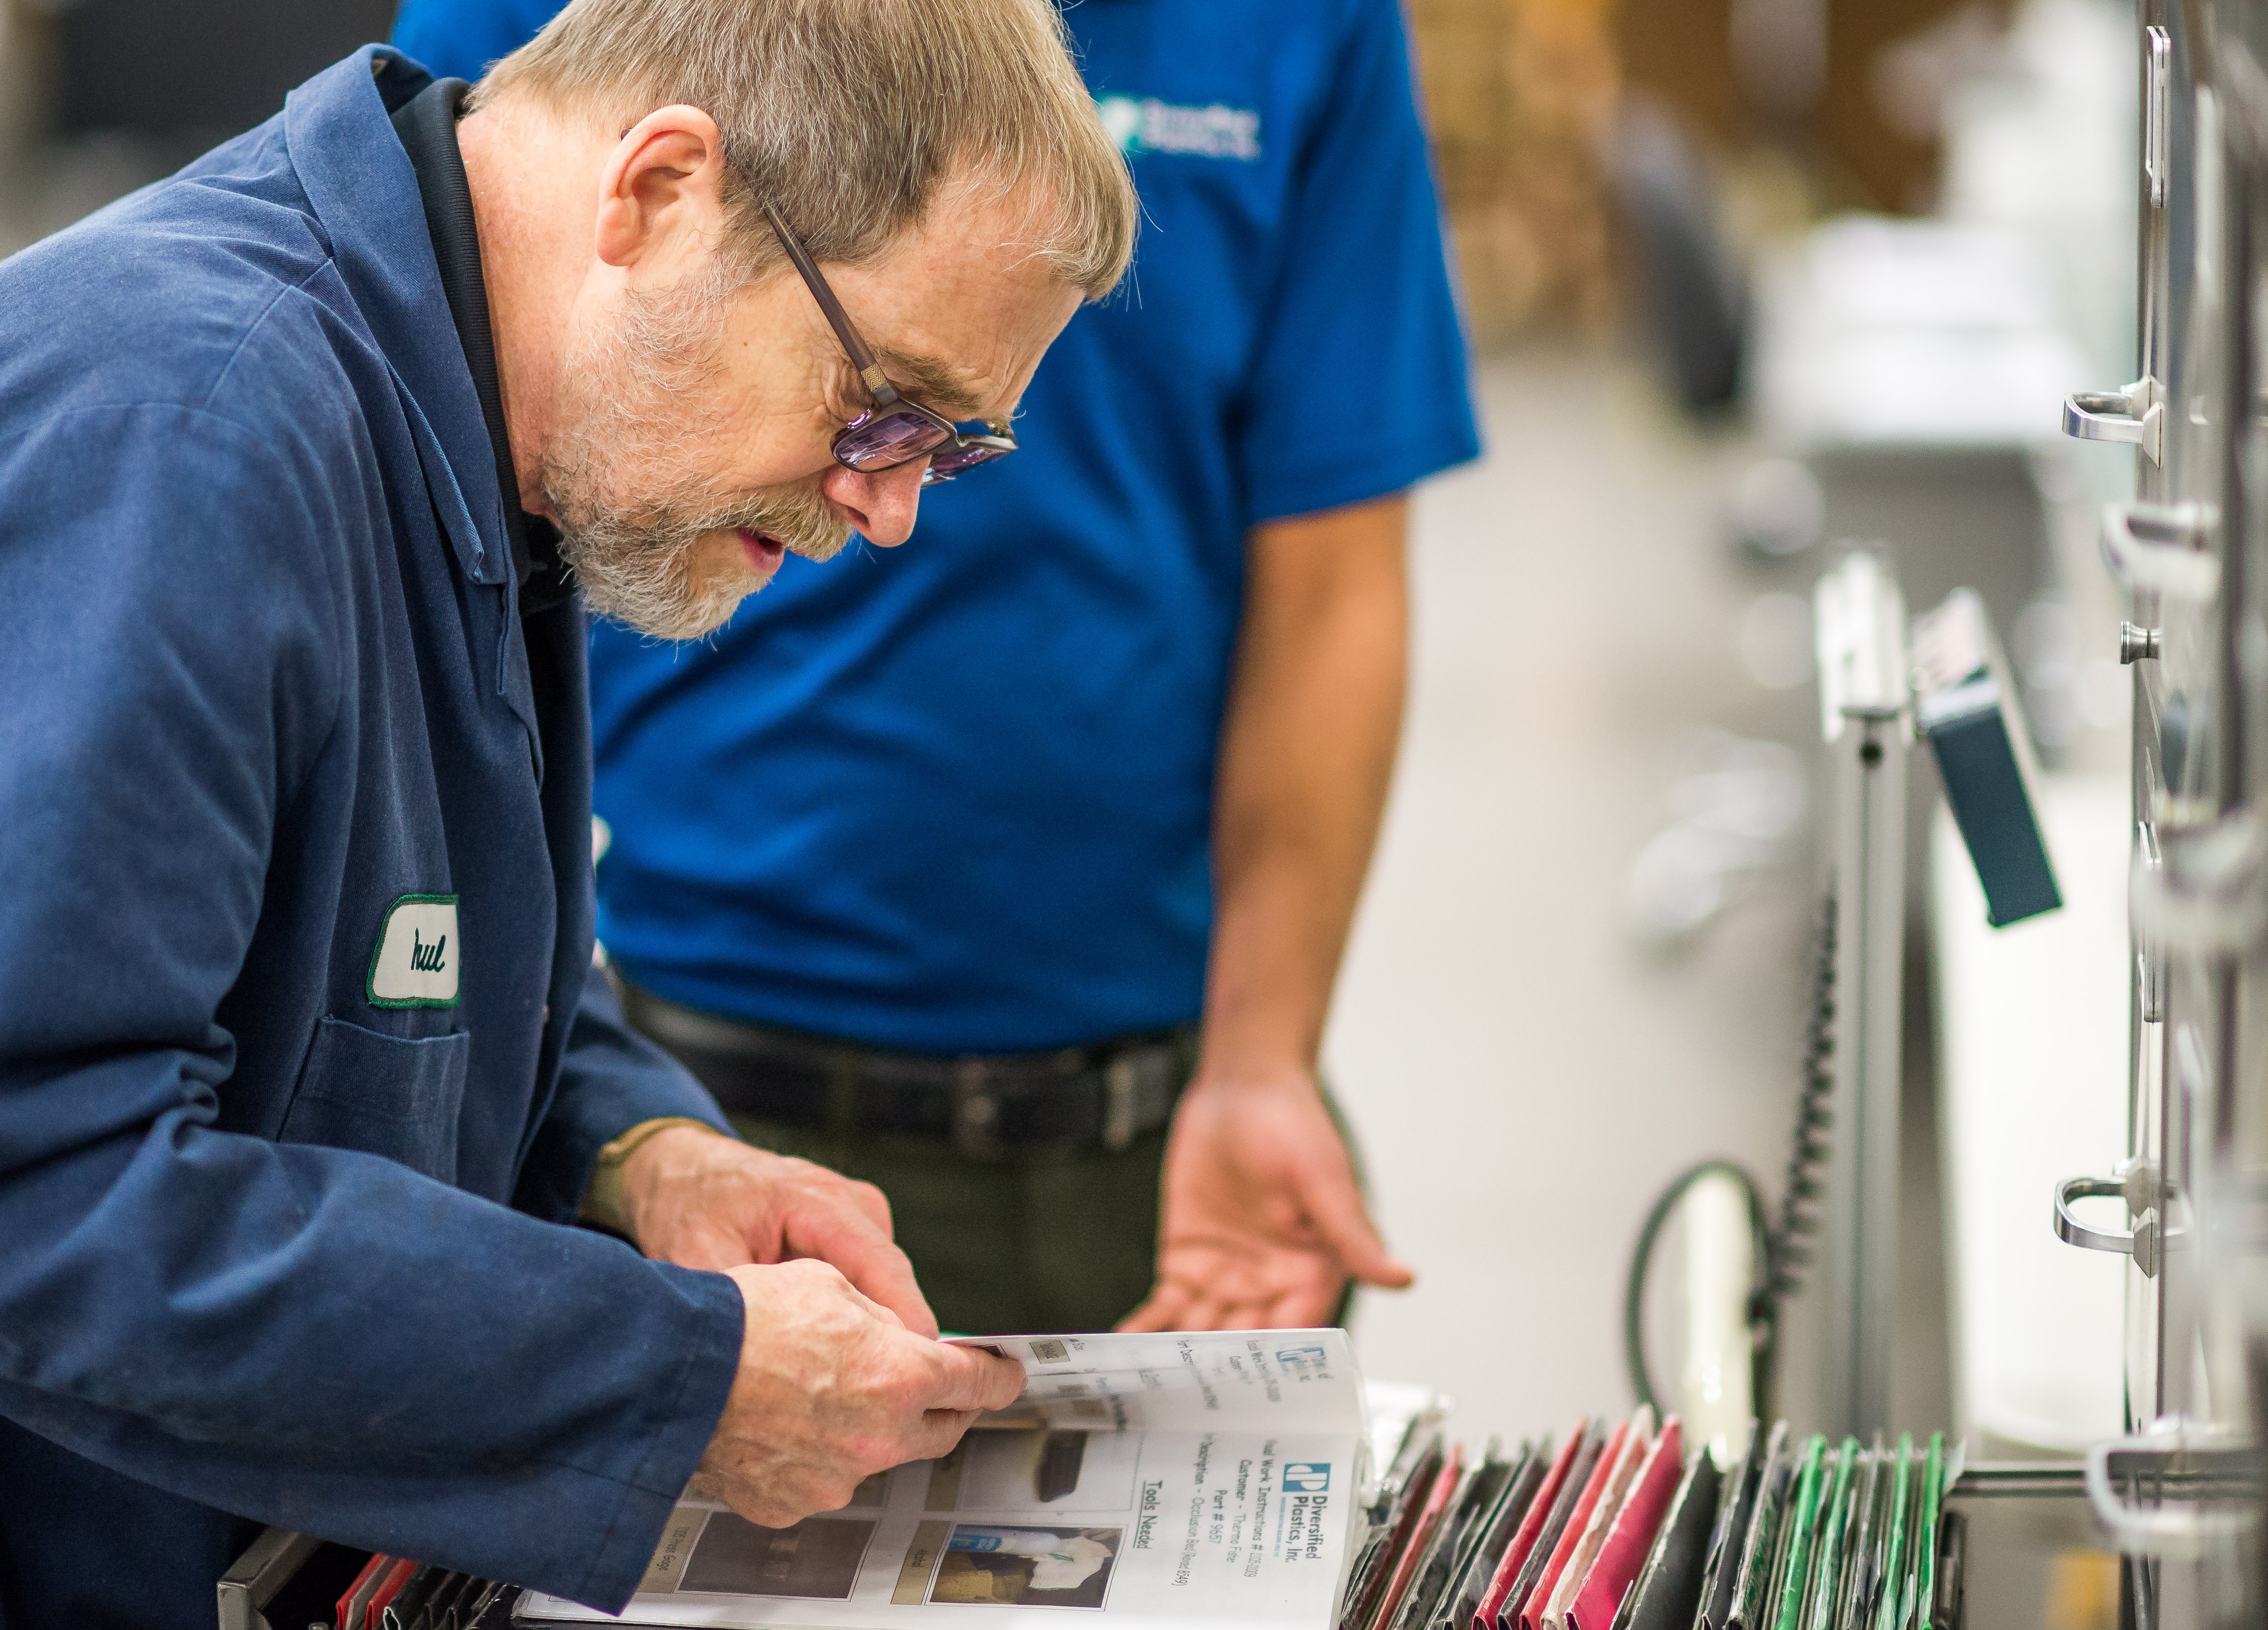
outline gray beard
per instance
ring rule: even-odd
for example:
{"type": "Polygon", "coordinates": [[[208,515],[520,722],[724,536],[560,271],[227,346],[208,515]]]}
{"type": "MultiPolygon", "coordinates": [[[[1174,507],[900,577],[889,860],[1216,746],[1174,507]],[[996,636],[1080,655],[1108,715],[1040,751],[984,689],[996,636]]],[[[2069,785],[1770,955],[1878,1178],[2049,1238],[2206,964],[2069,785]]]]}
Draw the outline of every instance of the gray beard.
{"type": "Polygon", "coordinates": [[[814,490],[785,486],[734,493],[678,463],[679,437],[718,373],[716,340],[731,291],[715,279],[674,298],[634,297],[620,326],[580,345],[563,370],[559,418],[539,479],[559,523],[563,549],[592,611],[659,639],[696,640],[720,627],[759,583],[751,573],[720,571],[703,581],[696,577],[695,549],[703,534],[739,530],[768,534],[807,559],[827,560],[847,542],[849,530],[814,490]],[[644,489],[634,501],[616,496],[644,489]]]}

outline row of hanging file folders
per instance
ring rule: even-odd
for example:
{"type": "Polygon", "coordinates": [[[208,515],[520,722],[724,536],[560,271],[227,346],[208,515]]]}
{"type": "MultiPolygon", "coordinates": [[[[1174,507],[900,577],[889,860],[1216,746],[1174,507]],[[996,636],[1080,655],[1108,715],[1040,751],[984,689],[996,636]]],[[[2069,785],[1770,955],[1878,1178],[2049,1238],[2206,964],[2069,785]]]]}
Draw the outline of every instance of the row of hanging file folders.
{"type": "Polygon", "coordinates": [[[1751,1425],[1742,1454],[1727,1469],[1705,1449],[1687,1457],[1675,1416],[1656,1427],[1651,1408],[1616,1425],[1587,1420],[1555,1449],[1549,1441],[1501,1455],[1493,1442],[1475,1464],[1441,1436],[1435,1416],[1413,1424],[1368,1513],[1371,1523],[1344,1596],[1338,1630],[1959,1630],[1965,1523],[1943,1503],[1949,1471],[1942,1432],[1919,1448],[1905,1435],[1892,1444],[1794,1437],[1786,1422],[1751,1425]]]}

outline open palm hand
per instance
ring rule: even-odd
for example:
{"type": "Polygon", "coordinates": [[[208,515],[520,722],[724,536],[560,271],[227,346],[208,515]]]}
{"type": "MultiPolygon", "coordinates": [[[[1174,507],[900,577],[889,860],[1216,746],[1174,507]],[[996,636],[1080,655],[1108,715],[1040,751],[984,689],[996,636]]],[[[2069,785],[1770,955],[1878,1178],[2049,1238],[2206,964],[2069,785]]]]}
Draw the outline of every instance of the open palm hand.
{"type": "Polygon", "coordinates": [[[1127,1330],[1250,1329],[1314,1325],[1330,1317],[1349,1280],[1393,1289],[1412,1283],[1412,1271],[1388,1255],[1368,1217],[1345,1145],[1309,1071],[1292,1070],[1258,1080],[1197,1081],[1184,1096],[1169,1140],[1163,1181],[1159,1279],[1148,1300],[1121,1324],[1127,1330]]]}

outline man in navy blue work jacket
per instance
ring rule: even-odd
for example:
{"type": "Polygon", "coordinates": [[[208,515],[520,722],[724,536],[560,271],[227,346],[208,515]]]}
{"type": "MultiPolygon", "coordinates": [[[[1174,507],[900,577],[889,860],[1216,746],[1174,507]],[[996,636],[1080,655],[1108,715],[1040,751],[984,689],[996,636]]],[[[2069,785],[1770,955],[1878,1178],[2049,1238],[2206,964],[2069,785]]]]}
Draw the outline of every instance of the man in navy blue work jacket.
{"type": "MultiPolygon", "coordinates": [[[[794,561],[708,645],[671,649],[601,626],[591,649],[598,808],[612,835],[599,869],[600,930],[633,1021],[691,1065],[749,1139],[878,1183],[932,1303],[949,1327],[974,1331],[1292,1325],[1332,1319],[1348,1280],[1405,1281],[1373,1228],[1316,1079],[1316,1050],[1394,757],[1404,667],[1404,490],[1477,448],[1435,201],[1396,0],[1093,0],[1064,9],[1085,79],[1134,170],[1147,225],[1121,295],[1076,316],[1034,380],[1020,454],[930,498],[922,549],[814,570],[794,561]]],[[[405,0],[395,41],[442,71],[472,74],[541,27],[557,0],[405,0]]]]}
{"type": "Polygon", "coordinates": [[[1021,1384],[1014,1363],[942,1344],[873,1191],[740,1143],[683,1069],[627,1030],[593,970],[584,598],[653,634],[700,634],[794,553],[905,538],[926,467],[997,454],[1038,358],[1080,300],[1108,290],[1130,251],[1132,192],[1042,0],[585,0],[463,103],[464,86],[373,48],[310,80],[268,124],[0,267],[0,1622],[12,1630],[169,1630],[210,1624],[215,1578],[265,1523],[620,1607],[694,1472],[752,1521],[778,1525],[836,1504],[881,1466],[939,1452],[1021,1384]]]}

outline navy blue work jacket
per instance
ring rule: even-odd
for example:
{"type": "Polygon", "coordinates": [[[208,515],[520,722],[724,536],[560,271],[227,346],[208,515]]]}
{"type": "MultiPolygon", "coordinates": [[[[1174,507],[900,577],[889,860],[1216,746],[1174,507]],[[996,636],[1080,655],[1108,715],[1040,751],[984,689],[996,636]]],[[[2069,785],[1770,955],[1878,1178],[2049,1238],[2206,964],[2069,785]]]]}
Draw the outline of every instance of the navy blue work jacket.
{"type": "Polygon", "coordinates": [[[730,1279],[648,1262],[618,1241],[568,1225],[604,1141],[657,1115],[722,1119],[688,1076],[626,1030],[592,970],[590,763],[578,604],[520,618],[492,445],[441,284],[414,173],[387,116],[429,77],[392,53],[369,48],[301,86],[268,124],[0,266],[0,1620],[11,1630],[210,1626],[215,1579],[261,1523],[275,1523],[620,1607],[723,1410],[742,1339],[742,1303],[730,1279]]]}

